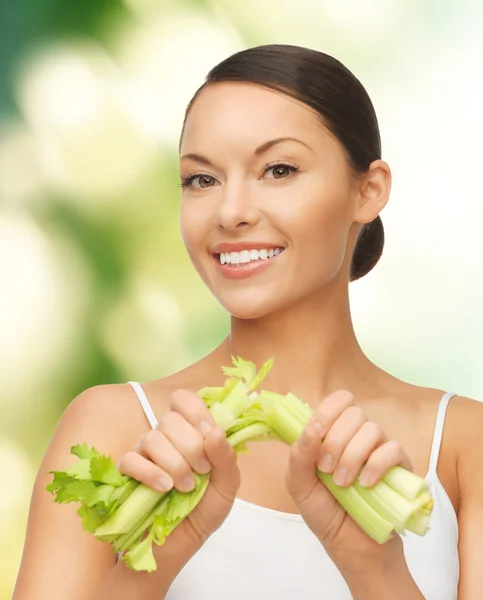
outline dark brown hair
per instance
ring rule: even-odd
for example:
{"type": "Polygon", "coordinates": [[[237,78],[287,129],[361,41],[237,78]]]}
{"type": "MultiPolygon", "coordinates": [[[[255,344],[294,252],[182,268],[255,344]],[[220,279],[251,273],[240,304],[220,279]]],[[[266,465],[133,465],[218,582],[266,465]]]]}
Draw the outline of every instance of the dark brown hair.
{"type": "MultiPolygon", "coordinates": [[[[239,82],[254,83],[279,91],[300,101],[316,111],[322,122],[336,137],[345,148],[349,165],[358,173],[366,173],[372,161],[381,158],[381,142],[378,122],[373,105],[363,85],[340,61],[322,52],[298,46],[275,44],[255,47],[235,53],[214,67],[208,74],[204,83],[197,91],[187,107],[185,119],[196,98],[206,86],[221,82],[239,82]]],[[[363,226],[356,244],[351,262],[350,281],[356,280],[367,274],[376,265],[382,254],[384,243],[384,231],[380,215],[375,220],[363,226]]]]}

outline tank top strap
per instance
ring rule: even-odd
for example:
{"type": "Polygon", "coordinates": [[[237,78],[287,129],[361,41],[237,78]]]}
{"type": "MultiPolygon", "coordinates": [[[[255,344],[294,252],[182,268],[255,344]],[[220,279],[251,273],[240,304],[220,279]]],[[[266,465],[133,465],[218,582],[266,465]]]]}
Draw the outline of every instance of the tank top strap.
{"type": "Polygon", "coordinates": [[[436,473],[442,438],[444,423],[448,405],[451,398],[458,394],[449,391],[444,394],[439,403],[436,418],[431,450],[428,473],[428,476],[433,477],[436,473]]]}
{"type": "Polygon", "coordinates": [[[142,408],[153,430],[156,426],[158,421],[145,393],[144,390],[139,382],[129,381],[128,384],[132,387],[138,398],[142,408]]]}

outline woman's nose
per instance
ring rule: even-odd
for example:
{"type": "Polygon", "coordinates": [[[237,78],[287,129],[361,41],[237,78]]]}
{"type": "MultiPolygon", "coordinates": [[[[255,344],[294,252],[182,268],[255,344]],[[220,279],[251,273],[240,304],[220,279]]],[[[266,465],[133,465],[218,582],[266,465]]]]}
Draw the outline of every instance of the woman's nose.
{"type": "Polygon", "coordinates": [[[260,219],[260,212],[253,201],[253,197],[249,192],[246,186],[238,185],[237,186],[225,187],[216,210],[214,218],[215,225],[228,231],[232,231],[238,228],[254,226],[260,219]]]}

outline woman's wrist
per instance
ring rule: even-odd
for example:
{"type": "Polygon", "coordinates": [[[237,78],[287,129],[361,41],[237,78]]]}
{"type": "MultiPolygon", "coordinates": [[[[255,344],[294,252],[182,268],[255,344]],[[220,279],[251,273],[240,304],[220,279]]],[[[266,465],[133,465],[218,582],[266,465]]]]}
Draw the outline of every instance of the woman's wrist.
{"type": "Polygon", "coordinates": [[[399,560],[393,562],[389,565],[379,565],[375,568],[357,572],[353,570],[350,572],[342,573],[354,600],[424,600],[424,597],[415,582],[410,572],[405,559],[403,555],[399,560]]]}
{"type": "Polygon", "coordinates": [[[120,600],[136,598],[144,600],[158,600],[166,596],[173,582],[179,573],[196,552],[201,548],[202,544],[196,540],[195,536],[187,535],[186,528],[173,530],[166,542],[160,546],[153,544],[153,554],[157,564],[157,569],[150,573],[133,571],[120,560],[93,596],[92,600],[104,600],[111,597],[120,600]]]}

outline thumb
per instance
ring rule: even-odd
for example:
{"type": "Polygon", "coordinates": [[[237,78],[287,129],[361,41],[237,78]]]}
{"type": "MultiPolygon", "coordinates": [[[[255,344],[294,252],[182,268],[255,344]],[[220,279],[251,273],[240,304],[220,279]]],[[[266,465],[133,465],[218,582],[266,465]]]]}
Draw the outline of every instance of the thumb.
{"type": "Polygon", "coordinates": [[[292,496],[297,505],[304,502],[320,484],[320,480],[317,476],[317,469],[316,464],[319,457],[322,437],[321,435],[322,431],[320,423],[310,421],[303,432],[296,442],[292,445],[289,458],[289,463],[286,478],[287,489],[292,496]]]}
{"type": "Polygon", "coordinates": [[[240,474],[237,463],[237,458],[235,452],[227,440],[225,432],[221,427],[208,425],[208,427],[202,427],[204,438],[205,436],[205,451],[208,458],[212,465],[210,478],[210,482],[223,497],[231,502],[235,497],[240,485],[240,474]]]}

